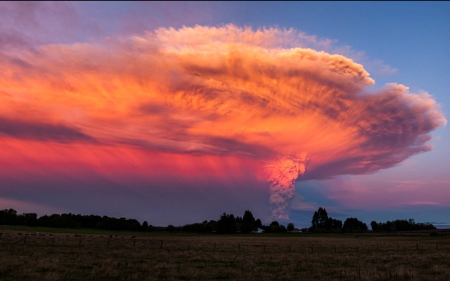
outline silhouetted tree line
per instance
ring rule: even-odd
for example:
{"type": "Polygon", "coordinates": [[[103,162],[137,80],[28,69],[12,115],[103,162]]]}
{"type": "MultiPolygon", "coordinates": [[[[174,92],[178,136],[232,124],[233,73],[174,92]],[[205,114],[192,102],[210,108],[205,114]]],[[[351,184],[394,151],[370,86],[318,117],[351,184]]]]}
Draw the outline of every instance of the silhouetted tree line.
{"type": "Polygon", "coordinates": [[[388,221],[384,223],[380,222],[378,223],[374,221],[371,222],[372,231],[377,232],[387,232],[404,231],[427,230],[435,230],[436,228],[435,226],[429,223],[415,223],[414,219],[410,218],[412,219],[406,220],[402,220],[388,221]]]}
{"type": "MultiPolygon", "coordinates": [[[[83,228],[98,229],[120,231],[163,231],[176,232],[209,233],[229,234],[240,233],[250,233],[260,229],[267,233],[284,233],[294,230],[294,225],[291,223],[286,227],[274,221],[267,226],[262,224],[261,219],[255,219],[252,213],[247,209],[242,217],[231,214],[223,213],[217,221],[213,220],[181,226],[168,225],[167,227],[161,227],[149,225],[145,220],[142,224],[135,219],[115,218],[106,216],[73,214],[55,214],[42,216],[38,218],[36,213],[27,213],[19,214],[13,209],[5,209],[0,211],[0,225],[40,226],[45,227],[68,228],[83,228]]],[[[368,230],[367,225],[355,218],[347,218],[344,222],[328,217],[326,209],[320,207],[314,214],[311,223],[311,227],[302,231],[325,233],[332,232],[364,232],[368,230]]],[[[426,223],[415,223],[413,219],[403,220],[388,221],[384,223],[371,222],[372,231],[377,232],[386,232],[420,230],[432,230],[436,229],[432,224],[426,223]]]]}
{"type": "Polygon", "coordinates": [[[341,220],[334,219],[328,216],[326,209],[320,207],[316,212],[315,210],[311,223],[311,227],[309,228],[309,232],[318,232],[323,233],[338,232],[342,233],[343,232],[365,232],[368,228],[366,224],[362,222],[355,218],[347,218],[343,224],[341,220]]]}
{"type": "Polygon", "coordinates": [[[255,219],[252,213],[248,209],[244,213],[243,217],[236,216],[236,217],[232,214],[223,213],[220,218],[216,222],[215,220],[205,221],[201,223],[188,224],[178,228],[181,231],[187,232],[204,233],[215,233],[224,234],[245,233],[250,233],[262,227],[261,219],[255,219]]]}
{"type": "Polygon", "coordinates": [[[0,211],[0,225],[10,225],[33,226],[65,228],[82,228],[99,229],[119,231],[165,231],[174,232],[178,231],[200,233],[210,233],[231,234],[239,232],[244,233],[250,233],[262,226],[261,219],[255,219],[253,215],[250,211],[246,210],[243,217],[236,216],[224,213],[217,222],[213,220],[176,227],[172,225],[165,227],[157,227],[150,225],[145,221],[142,224],[138,221],[134,219],[116,218],[106,216],[73,214],[59,214],[45,215],[38,218],[36,213],[27,213],[19,214],[13,209],[5,209],[0,211]]]}
{"type": "Polygon", "coordinates": [[[165,230],[160,228],[154,227],[145,222],[142,224],[138,221],[134,219],[116,218],[106,216],[71,214],[59,214],[45,215],[38,218],[36,213],[27,213],[19,214],[13,209],[7,209],[0,211],[0,225],[10,225],[33,226],[65,228],[88,228],[95,229],[114,230],[137,231],[165,230]]]}
{"type": "Polygon", "coordinates": [[[247,209],[242,217],[236,216],[232,214],[223,213],[218,221],[210,220],[212,221],[205,221],[202,223],[197,223],[185,225],[182,227],[176,228],[173,230],[178,231],[204,233],[232,234],[237,233],[251,233],[261,229],[265,233],[284,233],[294,230],[294,223],[289,223],[287,227],[278,223],[276,220],[267,225],[263,225],[260,219],[255,219],[252,213],[247,209]]]}
{"type": "MultiPolygon", "coordinates": [[[[217,221],[213,220],[179,226],[168,225],[167,227],[157,227],[150,225],[145,221],[141,224],[136,219],[116,218],[105,216],[73,214],[59,214],[45,215],[38,218],[36,213],[27,213],[19,214],[13,209],[0,210],[0,225],[10,225],[33,226],[65,228],[83,228],[98,229],[120,231],[157,231],[180,232],[232,234],[237,233],[250,233],[255,231],[259,228],[268,233],[272,233],[287,232],[287,228],[275,221],[268,226],[263,226],[260,219],[255,219],[252,213],[247,209],[242,217],[231,214],[223,213],[217,221]]],[[[293,224],[289,224],[293,230],[293,224]]]]}
{"type": "Polygon", "coordinates": [[[285,233],[287,232],[287,228],[285,226],[281,225],[276,221],[272,221],[269,226],[263,226],[260,228],[264,230],[264,233],[285,233]]]}

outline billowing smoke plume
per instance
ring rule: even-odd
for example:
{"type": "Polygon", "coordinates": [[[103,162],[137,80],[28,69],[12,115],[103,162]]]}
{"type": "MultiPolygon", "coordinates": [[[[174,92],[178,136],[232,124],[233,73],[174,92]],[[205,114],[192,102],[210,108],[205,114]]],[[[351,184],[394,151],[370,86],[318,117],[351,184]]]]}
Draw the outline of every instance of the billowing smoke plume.
{"type": "Polygon", "coordinates": [[[295,194],[295,183],[298,177],[305,172],[308,159],[306,154],[295,157],[282,157],[271,163],[267,164],[266,168],[268,172],[268,180],[270,183],[270,194],[269,201],[272,206],[272,219],[288,219],[289,217],[288,209],[290,201],[295,194]]]}
{"type": "MultiPolygon", "coordinates": [[[[109,37],[95,43],[44,45],[31,52],[26,49],[0,54],[0,136],[2,143],[0,150],[0,174],[39,172],[47,176],[69,165],[74,172],[90,171],[106,178],[117,177],[140,179],[150,188],[154,184],[164,186],[162,175],[187,179],[209,177],[219,181],[232,179],[241,182],[260,175],[264,169],[269,171],[260,187],[265,192],[270,185],[270,200],[275,218],[287,218],[290,199],[295,193],[294,182],[300,178],[320,180],[347,174],[366,174],[395,166],[413,155],[430,150],[431,131],[447,123],[439,107],[429,93],[411,93],[405,85],[391,83],[372,93],[369,86],[375,83],[363,66],[344,56],[306,48],[317,45],[316,39],[294,30],[240,28],[233,25],[218,27],[184,27],[178,30],[162,28],[139,36],[109,37]],[[267,167],[259,163],[271,163],[267,167]]],[[[229,184],[231,190],[238,185],[229,184]]]]}

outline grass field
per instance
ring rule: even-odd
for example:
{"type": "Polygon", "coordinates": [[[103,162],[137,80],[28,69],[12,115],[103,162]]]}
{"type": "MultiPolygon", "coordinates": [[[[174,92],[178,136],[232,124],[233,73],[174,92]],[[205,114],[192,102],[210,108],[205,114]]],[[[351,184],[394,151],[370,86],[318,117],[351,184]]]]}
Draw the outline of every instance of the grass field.
{"type": "Polygon", "coordinates": [[[136,233],[116,233],[117,237],[109,238],[111,232],[99,231],[82,231],[87,234],[64,233],[54,231],[52,235],[40,236],[28,229],[9,228],[0,228],[3,234],[0,238],[0,280],[450,280],[450,235],[431,236],[426,233],[419,235],[400,234],[392,235],[319,235],[292,234],[279,237],[275,236],[255,235],[251,236],[237,235],[229,236],[205,235],[182,236],[178,234],[154,234],[136,236],[136,233]]]}

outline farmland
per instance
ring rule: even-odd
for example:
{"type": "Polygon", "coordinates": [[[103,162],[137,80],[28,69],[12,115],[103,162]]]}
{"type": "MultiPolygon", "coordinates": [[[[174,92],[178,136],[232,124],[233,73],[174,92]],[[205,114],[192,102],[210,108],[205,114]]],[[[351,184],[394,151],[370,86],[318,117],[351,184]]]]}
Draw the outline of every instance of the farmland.
{"type": "Polygon", "coordinates": [[[45,236],[29,230],[0,228],[0,280],[7,280],[450,280],[450,236],[443,235],[431,236],[427,233],[384,235],[363,234],[323,235],[295,234],[273,235],[197,235],[185,236],[177,234],[153,233],[146,235],[138,235],[130,233],[118,233],[79,231],[81,233],[48,232],[45,236]]]}

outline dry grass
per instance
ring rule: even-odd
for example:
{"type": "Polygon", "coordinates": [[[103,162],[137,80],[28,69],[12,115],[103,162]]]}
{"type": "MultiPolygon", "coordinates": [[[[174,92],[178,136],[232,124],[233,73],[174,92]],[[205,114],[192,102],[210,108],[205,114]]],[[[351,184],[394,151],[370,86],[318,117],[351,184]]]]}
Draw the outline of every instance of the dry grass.
{"type": "Polygon", "coordinates": [[[97,235],[89,237],[76,237],[72,234],[55,234],[51,236],[28,235],[26,241],[16,242],[26,236],[10,231],[0,237],[0,280],[446,280],[450,280],[450,236],[402,235],[395,236],[351,235],[317,236],[297,234],[290,237],[239,236],[153,237],[140,236],[133,239],[129,236],[113,238],[97,235]]]}

